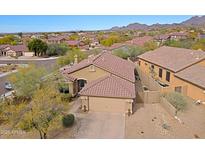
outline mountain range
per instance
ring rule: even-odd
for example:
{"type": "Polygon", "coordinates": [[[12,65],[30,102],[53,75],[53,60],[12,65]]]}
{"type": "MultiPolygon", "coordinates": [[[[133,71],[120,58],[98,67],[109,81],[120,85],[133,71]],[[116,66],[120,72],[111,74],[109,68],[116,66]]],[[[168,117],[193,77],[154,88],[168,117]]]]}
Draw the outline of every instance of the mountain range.
{"type": "Polygon", "coordinates": [[[119,27],[117,26],[111,28],[110,30],[114,31],[123,30],[144,30],[153,29],[164,28],[185,27],[205,27],[205,16],[194,16],[189,19],[180,23],[166,24],[161,24],[157,23],[155,24],[149,25],[138,23],[132,23],[126,26],[119,27]]]}

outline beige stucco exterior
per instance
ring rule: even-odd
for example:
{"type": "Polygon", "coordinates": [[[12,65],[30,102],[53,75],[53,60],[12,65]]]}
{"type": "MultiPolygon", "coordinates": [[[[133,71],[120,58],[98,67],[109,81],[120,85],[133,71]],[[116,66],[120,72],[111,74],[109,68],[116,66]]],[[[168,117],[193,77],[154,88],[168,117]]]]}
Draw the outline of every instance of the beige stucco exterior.
{"type": "MultiPolygon", "coordinates": [[[[174,91],[176,87],[181,87],[181,93],[192,98],[196,100],[200,100],[205,101],[205,89],[201,88],[200,87],[193,84],[187,81],[181,79],[177,77],[176,77],[174,72],[162,67],[156,65],[148,62],[144,60],[140,59],[138,59],[140,60],[136,63],[139,67],[141,71],[148,75],[152,76],[156,79],[168,85],[169,85],[170,88],[169,89],[174,91]],[[169,71],[170,73],[170,82],[166,81],[166,71],[169,71]],[[154,69],[153,70],[155,75],[153,75],[153,74],[150,70],[151,65],[154,65],[154,69]],[[162,70],[162,77],[159,77],[159,68],[163,69],[162,70]],[[140,66],[139,64],[140,62],[140,66]]],[[[205,60],[203,60],[193,65],[200,65],[205,67],[205,60]]]]}
{"type": "Polygon", "coordinates": [[[78,87],[77,83],[77,80],[79,79],[83,79],[87,81],[88,84],[90,82],[96,80],[102,77],[109,75],[110,73],[107,72],[99,68],[92,65],[91,65],[87,67],[86,67],[72,73],[70,73],[71,76],[77,79],[73,82],[69,82],[68,85],[69,83],[69,91],[74,97],[77,94],[78,90],[77,85],[78,87]]]}
{"type": "Polygon", "coordinates": [[[89,66],[79,70],[72,73],[70,73],[70,75],[76,78],[88,80],[86,81],[89,82],[100,78],[108,75],[109,73],[99,68],[92,65],[89,66]]]}
{"type": "Polygon", "coordinates": [[[86,96],[81,96],[82,106],[82,110],[86,109],[86,110],[98,112],[102,112],[119,113],[128,113],[128,112],[132,113],[133,99],[119,98],[102,97],[86,96]]]}

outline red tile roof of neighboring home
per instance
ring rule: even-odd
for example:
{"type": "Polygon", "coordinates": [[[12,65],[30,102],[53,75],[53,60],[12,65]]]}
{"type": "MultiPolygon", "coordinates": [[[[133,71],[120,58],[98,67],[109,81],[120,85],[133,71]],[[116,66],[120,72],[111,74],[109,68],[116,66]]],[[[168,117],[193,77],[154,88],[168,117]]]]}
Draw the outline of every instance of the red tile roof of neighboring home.
{"type": "Polygon", "coordinates": [[[65,42],[69,45],[76,46],[74,45],[79,45],[80,43],[80,41],[76,40],[70,40],[65,42]]]}
{"type": "Polygon", "coordinates": [[[13,45],[15,46],[10,46],[11,49],[17,52],[20,51],[24,51],[24,52],[28,51],[28,49],[26,45],[13,45]]]}
{"type": "Polygon", "coordinates": [[[170,36],[167,34],[163,34],[165,35],[158,35],[154,37],[154,39],[161,40],[165,39],[163,40],[165,40],[169,38],[170,36]]]}
{"type": "Polygon", "coordinates": [[[193,50],[189,49],[179,48],[173,47],[163,46],[153,51],[147,52],[137,57],[144,60],[162,67],[170,70],[174,72],[177,72],[198,62],[204,59],[205,59],[205,52],[203,51],[193,50]]]}
{"type": "Polygon", "coordinates": [[[28,49],[26,45],[0,45],[0,49],[4,49],[8,47],[12,50],[18,52],[23,52],[21,51],[25,52],[29,50],[28,49]]]}
{"type": "Polygon", "coordinates": [[[59,41],[67,38],[67,36],[61,35],[57,36],[53,36],[48,39],[50,41],[59,41]]]}
{"type": "Polygon", "coordinates": [[[99,79],[89,83],[80,91],[80,95],[93,96],[110,97],[127,98],[135,98],[136,96],[134,83],[132,83],[116,76],[112,75],[111,75],[99,79]]]}
{"type": "Polygon", "coordinates": [[[175,76],[176,76],[191,83],[203,88],[204,90],[205,88],[205,67],[203,66],[198,65],[194,65],[192,66],[187,68],[175,74],[175,76]]]}
{"type": "Polygon", "coordinates": [[[154,39],[153,38],[152,36],[145,36],[143,37],[137,37],[131,40],[126,42],[126,43],[134,45],[143,46],[144,44],[145,43],[150,41],[154,39]]]}
{"type": "Polygon", "coordinates": [[[110,53],[104,51],[104,52],[101,53],[97,55],[84,60],[79,63],[72,66],[68,67],[67,68],[64,72],[68,74],[74,72],[78,70],[86,67],[90,65],[93,65],[97,67],[105,70],[120,77],[130,81],[133,82],[135,82],[135,78],[134,74],[135,64],[131,62],[118,57],[113,55],[110,53]]]}

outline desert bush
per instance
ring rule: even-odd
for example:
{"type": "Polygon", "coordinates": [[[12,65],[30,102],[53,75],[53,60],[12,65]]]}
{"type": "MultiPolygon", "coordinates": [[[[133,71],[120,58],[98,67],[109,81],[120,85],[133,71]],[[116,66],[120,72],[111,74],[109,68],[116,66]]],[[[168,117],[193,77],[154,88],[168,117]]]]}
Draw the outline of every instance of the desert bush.
{"type": "Polygon", "coordinates": [[[62,122],[64,127],[69,127],[73,125],[74,123],[75,118],[73,114],[69,114],[67,115],[62,118],[62,122]]]}
{"type": "Polygon", "coordinates": [[[72,97],[73,96],[69,93],[67,94],[63,93],[62,95],[61,93],[61,100],[66,102],[70,102],[72,97]]]}
{"type": "Polygon", "coordinates": [[[164,96],[167,100],[168,101],[176,108],[176,114],[175,112],[176,116],[179,111],[184,111],[186,109],[187,103],[187,98],[181,94],[177,92],[171,92],[164,95],[164,96]]]}

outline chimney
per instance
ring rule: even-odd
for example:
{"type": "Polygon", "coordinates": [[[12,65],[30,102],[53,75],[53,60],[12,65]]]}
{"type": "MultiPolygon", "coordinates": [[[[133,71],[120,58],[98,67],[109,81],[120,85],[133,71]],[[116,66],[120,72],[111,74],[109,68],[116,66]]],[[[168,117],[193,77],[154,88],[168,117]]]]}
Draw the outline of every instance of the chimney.
{"type": "Polygon", "coordinates": [[[74,57],[74,64],[77,64],[78,62],[78,56],[76,54],[74,57]]]}

